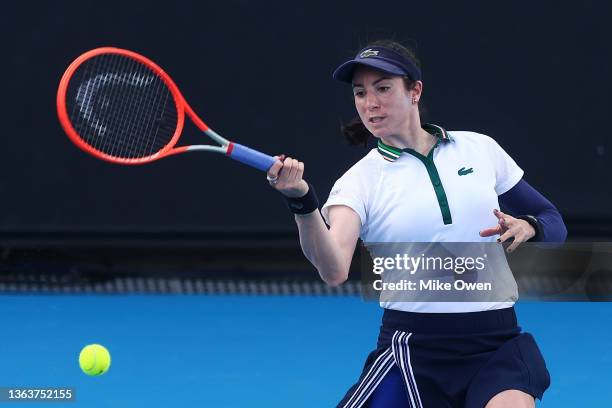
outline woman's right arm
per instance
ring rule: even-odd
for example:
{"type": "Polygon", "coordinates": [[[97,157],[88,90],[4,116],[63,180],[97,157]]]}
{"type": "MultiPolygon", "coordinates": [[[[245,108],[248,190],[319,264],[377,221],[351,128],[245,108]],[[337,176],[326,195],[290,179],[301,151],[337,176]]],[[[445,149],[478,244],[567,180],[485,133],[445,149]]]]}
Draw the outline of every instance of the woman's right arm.
{"type": "MultiPolygon", "coordinates": [[[[298,227],[301,247],[307,259],[314,265],[323,281],[332,286],[340,285],[347,279],[351,262],[359,234],[360,228],[360,219],[356,212],[347,206],[341,205],[329,207],[329,216],[330,228],[328,229],[318,209],[308,214],[295,215],[295,220],[298,227]]],[[[292,158],[281,158],[268,171],[268,176],[273,178],[278,177],[277,182],[271,186],[288,197],[302,197],[308,193],[309,185],[303,180],[304,164],[292,158]]]]}
{"type": "Polygon", "coordinates": [[[308,215],[294,215],[298,227],[301,247],[306,257],[317,269],[321,278],[328,284],[332,286],[340,285],[347,280],[349,271],[360,229],[360,218],[354,210],[344,205],[337,205],[329,207],[330,228],[328,230],[318,209],[308,215]]]}

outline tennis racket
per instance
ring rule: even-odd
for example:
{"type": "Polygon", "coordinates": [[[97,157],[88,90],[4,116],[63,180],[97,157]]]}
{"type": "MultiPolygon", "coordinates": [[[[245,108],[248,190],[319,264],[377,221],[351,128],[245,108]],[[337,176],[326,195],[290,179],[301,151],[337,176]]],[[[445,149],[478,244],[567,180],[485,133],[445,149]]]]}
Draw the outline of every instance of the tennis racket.
{"type": "Polygon", "coordinates": [[[192,151],[203,151],[219,153],[265,172],[275,163],[275,158],[239,144],[228,141],[214,131],[196,115],[168,74],[152,61],[134,52],[117,48],[103,47],[86,52],[69,65],[60,82],[57,97],[57,110],[60,123],[68,136],[79,148],[96,157],[114,163],[129,165],[148,163],[170,155],[192,151]],[[200,145],[176,146],[184,126],[185,112],[195,125],[219,145],[200,145]]]}

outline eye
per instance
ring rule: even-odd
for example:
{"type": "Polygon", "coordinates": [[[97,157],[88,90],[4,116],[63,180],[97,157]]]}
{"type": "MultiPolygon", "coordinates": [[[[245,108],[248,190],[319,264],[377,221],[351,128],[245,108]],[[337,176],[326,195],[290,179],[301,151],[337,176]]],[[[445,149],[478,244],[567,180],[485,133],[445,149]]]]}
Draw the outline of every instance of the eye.
{"type": "Polygon", "coordinates": [[[378,91],[381,93],[385,93],[389,91],[391,87],[389,86],[383,85],[378,87],[378,91]]]}
{"type": "Polygon", "coordinates": [[[364,90],[359,89],[355,89],[354,92],[354,96],[357,97],[363,97],[365,94],[364,90]]]}

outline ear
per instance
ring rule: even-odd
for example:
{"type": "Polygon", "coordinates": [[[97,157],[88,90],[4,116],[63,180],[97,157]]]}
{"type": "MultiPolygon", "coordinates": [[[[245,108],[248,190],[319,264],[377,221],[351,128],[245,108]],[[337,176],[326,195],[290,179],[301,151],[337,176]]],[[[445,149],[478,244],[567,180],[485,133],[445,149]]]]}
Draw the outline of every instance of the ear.
{"type": "Polygon", "coordinates": [[[423,85],[422,81],[419,80],[415,81],[415,82],[411,91],[411,96],[412,98],[416,98],[417,101],[421,98],[423,90],[423,85]]]}

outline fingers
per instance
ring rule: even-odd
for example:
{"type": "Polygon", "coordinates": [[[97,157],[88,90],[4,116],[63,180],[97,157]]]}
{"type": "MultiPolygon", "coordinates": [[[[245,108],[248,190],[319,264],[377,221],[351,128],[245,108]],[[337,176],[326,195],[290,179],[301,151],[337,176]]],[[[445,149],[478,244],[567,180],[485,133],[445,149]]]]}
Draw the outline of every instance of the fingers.
{"type": "Polygon", "coordinates": [[[286,182],[293,182],[295,181],[299,166],[299,162],[298,160],[287,157],[284,162],[283,165],[283,172],[285,173],[286,177],[286,182]]]}
{"type": "Polygon", "coordinates": [[[278,177],[280,171],[283,166],[283,165],[282,161],[278,160],[268,169],[267,175],[269,179],[273,179],[278,177]]]}
{"type": "Polygon", "coordinates": [[[297,197],[305,195],[308,190],[308,184],[303,180],[304,170],[304,163],[290,157],[285,157],[285,155],[280,155],[275,157],[278,159],[269,170],[267,175],[268,181],[271,186],[285,195],[291,197],[297,197]]]}
{"type": "Polygon", "coordinates": [[[294,159],[288,157],[283,164],[282,172],[285,176],[282,180],[288,183],[293,183],[298,182],[302,179],[304,172],[304,163],[294,159]]]}
{"type": "Polygon", "coordinates": [[[499,238],[498,238],[497,242],[502,243],[513,237],[516,241],[517,230],[514,228],[514,222],[516,219],[503,213],[503,212],[494,209],[494,213],[498,218],[498,222],[503,232],[499,238]]]}
{"type": "MultiPolygon", "coordinates": [[[[300,162],[296,160],[282,154],[274,157],[278,160],[270,167],[267,173],[268,179],[270,182],[270,179],[279,179],[275,184],[282,182],[287,183],[291,182],[295,180],[298,173],[300,162]]],[[[303,169],[303,163],[302,166],[303,169]]]]}
{"type": "Polygon", "coordinates": [[[531,238],[532,234],[532,228],[526,221],[514,218],[514,217],[506,215],[502,213],[503,215],[499,220],[500,226],[507,228],[497,241],[503,243],[512,238],[513,240],[506,250],[509,253],[515,251],[517,247],[531,238]]]}
{"type": "Polygon", "coordinates": [[[511,230],[513,229],[509,229],[503,233],[497,240],[498,243],[503,243],[510,238],[514,237],[516,231],[511,230]]]}
{"type": "Polygon", "coordinates": [[[480,237],[487,237],[495,235],[501,235],[506,231],[507,227],[505,219],[506,215],[502,212],[494,208],[493,213],[497,217],[498,221],[498,225],[494,227],[487,228],[479,232],[480,237]]]}
{"type": "Polygon", "coordinates": [[[298,160],[294,159],[293,160],[292,167],[290,175],[292,181],[294,181],[298,180],[299,166],[300,162],[298,160]]]}
{"type": "Polygon", "coordinates": [[[499,219],[501,219],[505,216],[507,215],[502,212],[496,209],[494,209],[493,212],[495,216],[499,219]]]}
{"type": "Polygon", "coordinates": [[[505,250],[509,253],[513,252],[522,242],[524,242],[523,240],[514,238],[516,239],[512,242],[512,244],[505,250]]]}
{"type": "Polygon", "coordinates": [[[304,168],[305,166],[303,162],[299,162],[298,165],[298,170],[296,176],[297,179],[302,179],[303,177],[304,172],[304,168]]]}
{"type": "Polygon", "coordinates": [[[493,213],[498,220],[498,226],[487,228],[479,232],[480,237],[489,237],[495,235],[501,235],[497,240],[498,243],[503,243],[511,239],[513,240],[507,249],[508,253],[514,251],[521,243],[525,241],[525,237],[518,225],[516,223],[516,219],[494,208],[493,213]]]}
{"type": "Polygon", "coordinates": [[[490,236],[502,234],[502,229],[501,225],[497,225],[497,226],[489,228],[483,229],[485,230],[480,231],[479,235],[482,237],[490,237],[490,236]]]}

